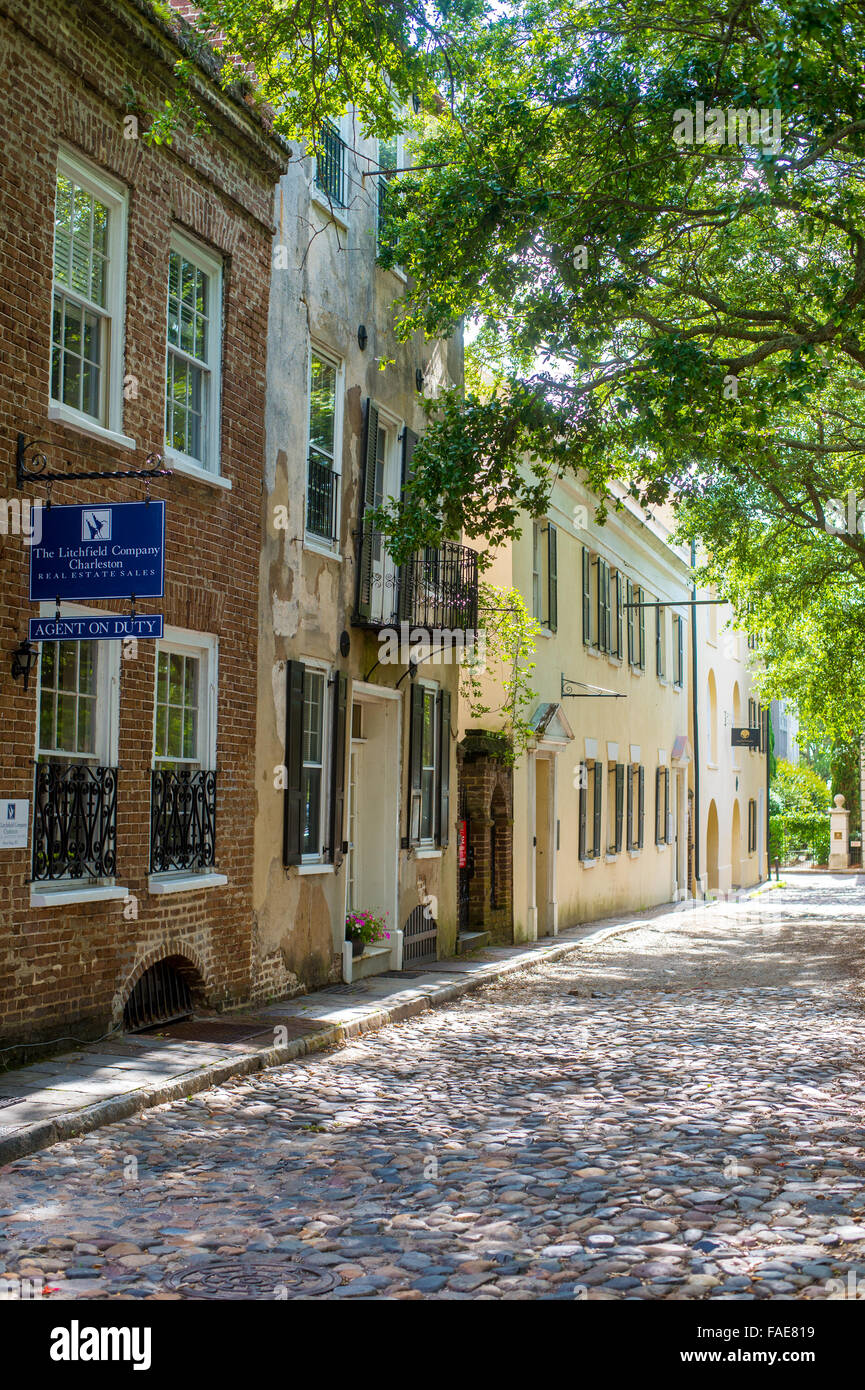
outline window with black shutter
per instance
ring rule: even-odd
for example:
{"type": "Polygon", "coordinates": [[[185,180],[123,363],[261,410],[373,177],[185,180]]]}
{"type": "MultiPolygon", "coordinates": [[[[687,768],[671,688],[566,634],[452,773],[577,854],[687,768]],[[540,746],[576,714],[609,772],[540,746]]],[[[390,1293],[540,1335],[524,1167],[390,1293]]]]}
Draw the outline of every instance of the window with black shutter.
{"type": "Polygon", "coordinates": [[[631,851],[637,846],[634,832],[635,823],[634,808],[634,794],[635,784],[634,769],[633,765],[627,765],[627,849],[631,851]]]}
{"type": "Polygon", "coordinates": [[[625,590],[627,610],[627,656],[629,665],[633,666],[637,665],[638,652],[636,643],[637,639],[636,610],[633,606],[635,595],[635,588],[631,581],[627,580],[625,586],[625,590]]]}
{"type": "Polygon", "coordinates": [[[437,687],[417,682],[410,687],[408,844],[413,846],[447,844],[449,832],[450,724],[450,693],[439,691],[437,687]],[[444,766],[443,749],[447,749],[447,767],[444,766]],[[444,742],[446,719],[448,743],[444,742]]]}
{"type": "Polygon", "coordinates": [[[596,760],[593,765],[593,858],[600,858],[602,845],[602,791],[603,783],[601,763],[596,760]]]}
{"type": "Polygon", "coordinates": [[[579,767],[579,803],[578,826],[578,857],[581,862],[587,857],[587,811],[588,789],[588,770],[586,762],[580,762],[579,767]]]}
{"type": "Polygon", "coordinates": [[[655,609],[656,619],[656,675],[662,681],[665,677],[665,663],[664,638],[665,610],[659,606],[655,609]]]}
{"type": "Polygon", "coordinates": [[[591,645],[592,636],[591,631],[591,577],[590,573],[591,559],[589,550],[583,546],[582,553],[582,617],[583,639],[584,645],[591,645]]]}
{"type": "Polygon", "coordinates": [[[638,666],[641,671],[645,671],[646,645],[645,622],[645,609],[642,605],[644,601],[644,591],[640,588],[635,588],[634,597],[639,606],[636,611],[638,615],[639,649],[638,666]]]}
{"type": "Polygon", "coordinates": [[[615,645],[613,649],[613,655],[620,660],[623,658],[623,604],[622,575],[617,571],[614,578],[615,624],[614,630],[615,638],[615,645]]]}
{"type": "Polygon", "coordinates": [[[597,564],[597,643],[599,651],[610,652],[612,631],[610,568],[606,562],[599,558],[597,564]]]}
{"type": "Polygon", "coordinates": [[[644,769],[643,765],[639,765],[638,770],[638,827],[637,848],[642,849],[644,844],[644,780],[644,769]]]}
{"type": "Polygon", "coordinates": [[[338,672],[333,679],[333,706],[331,754],[331,789],[328,858],[337,868],[341,864],[344,852],[345,782],[348,677],[338,672]]]}
{"type": "Polygon", "coordinates": [[[302,662],[288,661],[286,665],[286,702],[284,824],[283,862],[286,866],[301,863],[303,851],[303,824],[302,807],[304,688],[304,668],[302,662]]]}
{"type": "Polygon", "coordinates": [[[438,696],[438,762],[437,773],[438,795],[438,823],[437,844],[441,847],[447,846],[449,841],[450,806],[449,799],[451,744],[451,692],[441,690],[438,696]]]}
{"type": "Polygon", "coordinates": [[[356,592],[356,610],[359,618],[368,621],[372,618],[373,598],[373,563],[375,546],[381,542],[367,517],[377,503],[376,487],[377,479],[381,477],[381,461],[378,456],[380,435],[379,430],[379,412],[369,397],[366,403],[360,516],[358,520],[358,538],[356,592]]]}
{"type": "Polygon", "coordinates": [[[547,612],[549,629],[554,632],[557,630],[557,529],[550,521],[547,526],[548,592],[547,612]]]}
{"type": "Polygon", "coordinates": [[[620,854],[623,844],[624,795],[625,781],[625,764],[617,763],[615,769],[615,852],[620,854]]]}

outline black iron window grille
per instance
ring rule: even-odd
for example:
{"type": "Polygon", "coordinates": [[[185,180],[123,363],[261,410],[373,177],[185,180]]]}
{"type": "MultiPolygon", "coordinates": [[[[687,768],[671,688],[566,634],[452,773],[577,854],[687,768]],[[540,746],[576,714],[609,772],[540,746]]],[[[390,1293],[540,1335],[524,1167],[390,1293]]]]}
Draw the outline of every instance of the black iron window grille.
{"type": "Polygon", "coordinates": [[[66,879],[100,879],[114,876],[116,864],[117,769],[82,763],[43,762],[37,764],[35,775],[32,876],[34,881],[66,879]]]}
{"type": "Polygon", "coordinates": [[[398,576],[399,602],[399,617],[423,628],[469,631],[477,629],[478,599],[477,552],[454,542],[444,542],[440,548],[426,548],[410,558],[400,567],[398,576]]]}
{"type": "Polygon", "coordinates": [[[330,122],[325,122],[319,136],[316,164],[316,184],[332,203],[341,207],[345,207],[345,156],[346,146],[339,133],[337,127],[330,122]]]}
{"type": "Polygon", "coordinates": [[[216,771],[158,768],[151,772],[151,832],[150,869],[152,873],[205,870],[215,865],[216,771]]]}
{"type": "Polygon", "coordinates": [[[315,453],[311,451],[308,461],[306,530],[314,536],[329,540],[336,540],[336,508],[338,476],[329,463],[315,453]]]}

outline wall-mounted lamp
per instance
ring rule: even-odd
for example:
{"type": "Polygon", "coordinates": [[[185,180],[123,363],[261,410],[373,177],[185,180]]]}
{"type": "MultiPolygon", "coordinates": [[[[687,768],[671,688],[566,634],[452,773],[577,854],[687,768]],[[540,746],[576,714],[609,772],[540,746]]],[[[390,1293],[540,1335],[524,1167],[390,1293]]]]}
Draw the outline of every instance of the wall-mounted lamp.
{"type": "Polygon", "coordinates": [[[24,689],[27,690],[30,675],[38,660],[38,650],[26,637],[12,653],[12,676],[14,681],[23,676],[24,689]]]}
{"type": "Polygon", "coordinates": [[[416,381],[416,388],[419,393],[423,393],[424,381],[424,377],[422,369],[419,366],[416,370],[415,383],[416,381]]]}
{"type": "Polygon", "coordinates": [[[358,343],[361,350],[365,350],[368,342],[368,334],[365,325],[362,324],[358,326],[357,337],[358,343]]]}

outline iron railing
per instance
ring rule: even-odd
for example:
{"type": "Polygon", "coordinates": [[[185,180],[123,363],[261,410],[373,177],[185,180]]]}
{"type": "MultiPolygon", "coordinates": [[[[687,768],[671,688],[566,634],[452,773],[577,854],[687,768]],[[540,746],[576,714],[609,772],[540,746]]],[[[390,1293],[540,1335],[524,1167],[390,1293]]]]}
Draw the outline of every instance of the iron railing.
{"type": "Polygon", "coordinates": [[[37,764],[35,773],[32,877],[34,881],[113,877],[116,865],[117,768],[78,763],[45,762],[37,764]]]}
{"type": "Polygon", "coordinates": [[[323,462],[315,453],[310,453],[308,461],[307,482],[307,503],[306,530],[313,535],[329,540],[335,539],[337,486],[338,476],[328,462],[323,462]]]}
{"type": "Polygon", "coordinates": [[[182,870],[196,871],[213,867],[215,860],[216,771],[153,769],[151,776],[151,818],[150,871],[154,873],[182,870]]]}
{"type": "Polygon", "coordinates": [[[403,926],[403,960],[404,968],[422,963],[429,963],[437,961],[437,923],[425,905],[418,905],[409,915],[403,926]]]}
{"type": "Polygon", "coordinates": [[[345,207],[345,156],[346,146],[337,129],[331,122],[325,122],[319,136],[316,164],[316,184],[332,203],[341,207],[345,207]]]}
{"type": "Polygon", "coordinates": [[[357,620],[361,625],[388,626],[404,621],[429,630],[476,631],[478,624],[478,577],[477,552],[456,542],[444,542],[439,548],[425,547],[394,570],[383,565],[379,568],[372,563],[372,556],[386,556],[386,537],[365,527],[360,537],[358,575],[357,620]]]}

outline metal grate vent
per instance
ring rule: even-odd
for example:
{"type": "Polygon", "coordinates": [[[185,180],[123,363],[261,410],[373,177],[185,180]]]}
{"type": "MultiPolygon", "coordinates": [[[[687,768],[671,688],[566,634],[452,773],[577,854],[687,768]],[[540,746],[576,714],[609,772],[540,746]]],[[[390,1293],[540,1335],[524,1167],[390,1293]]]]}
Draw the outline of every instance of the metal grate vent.
{"type": "Polygon", "coordinates": [[[403,927],[404,938],[403,955],[404,964],[409,967],[428,962],[435,962],[437,958],[437,924],[426,906],[419,905],[410,914],[403,927]]]}
{"type": "Polygon", "coordinates": [[[193,1011],[189,985],[183,974],[167,960],[162,960],[150,967],[140,978],[134,987],[124,1009],[124,1030],[134,1032],[172,1021],[189,1017],[193,1011]]]}

